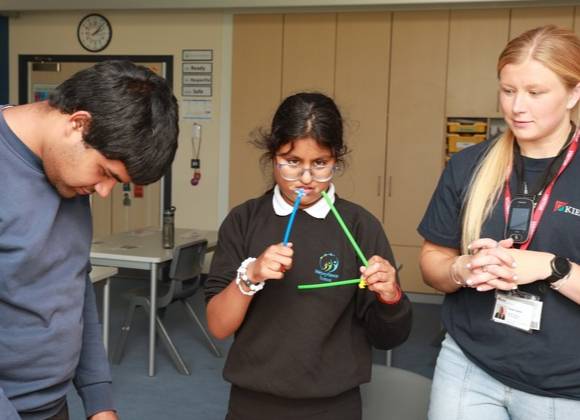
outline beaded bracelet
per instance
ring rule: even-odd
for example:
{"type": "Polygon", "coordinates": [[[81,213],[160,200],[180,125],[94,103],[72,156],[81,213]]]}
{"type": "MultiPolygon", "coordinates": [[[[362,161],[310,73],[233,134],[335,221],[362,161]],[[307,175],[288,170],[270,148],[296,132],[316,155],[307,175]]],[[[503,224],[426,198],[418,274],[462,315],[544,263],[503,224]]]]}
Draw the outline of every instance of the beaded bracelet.
{"type": "Polygon", "coordinates": [[[247,273],[247,268],[249,264],[256,260],[256,258],[250,257],[243,261],[240,266],[237,270],[236,283],[238,287],[242,294],[249,296],[251,296],[263,289],[265,282],[254,283],[248,278],[247,273]],[[242,282],[246,287],[250,290],[245,290],[242,285],[242,282]]]}

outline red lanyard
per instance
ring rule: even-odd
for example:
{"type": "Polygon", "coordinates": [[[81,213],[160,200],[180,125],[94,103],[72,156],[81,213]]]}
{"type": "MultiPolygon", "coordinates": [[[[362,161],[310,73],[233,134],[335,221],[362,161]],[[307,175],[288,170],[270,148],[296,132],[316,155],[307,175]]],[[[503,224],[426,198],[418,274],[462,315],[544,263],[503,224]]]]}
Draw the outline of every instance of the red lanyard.
{"type": "MultiPolygon", "coordinates": [[[[530,224],[530,230],[528,240],[520,245],[520,249],[527,249],[536,231],[550,197],[552,189],[557,179],[570,163],[576,153],[578,146],[578,142],[580,135],[580,129],[578,129],[573,137],[572,142],[568,150],[565,158],[556,175],[548,185],[543,193],[539,202],[533,212],[530,224]]],[[[511,170],[507,177],[504,192],[504,212],[506,224],[508,219],[511,201],[511,193],[509,184],[509,180],[511,175],[511,170]]]]}

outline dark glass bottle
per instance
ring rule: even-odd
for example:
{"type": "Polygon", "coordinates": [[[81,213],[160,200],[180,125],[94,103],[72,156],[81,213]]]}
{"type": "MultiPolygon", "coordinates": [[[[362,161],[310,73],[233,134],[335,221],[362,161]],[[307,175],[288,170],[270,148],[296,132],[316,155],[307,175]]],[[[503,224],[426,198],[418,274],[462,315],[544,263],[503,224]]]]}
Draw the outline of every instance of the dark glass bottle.
{"type": "Polygon", "coordinates": [[[172,206],[169,208],[164,210],[163,215],[162,241],[163,248],[170,249],[174,248],[175,240],[175,231],[174,220],[176,207],[172,206]]]}

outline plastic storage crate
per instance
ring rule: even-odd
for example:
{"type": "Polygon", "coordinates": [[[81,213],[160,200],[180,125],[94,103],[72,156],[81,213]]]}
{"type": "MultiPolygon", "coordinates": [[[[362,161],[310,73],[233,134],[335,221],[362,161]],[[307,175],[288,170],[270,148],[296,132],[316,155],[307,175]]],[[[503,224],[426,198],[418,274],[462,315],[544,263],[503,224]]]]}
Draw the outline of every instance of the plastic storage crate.
{"type": "Polygon", "coordinates": [[[466,122],[452,121],[447,123],[447,131],[450,133],[486,133],[487,127],[487,122],[469,122],[471,123],[466,122]]]}
{"type": "Polygon", "coordinates": [[[454,153],[481,142],[485,140],[486,136],[482,134],[463,135],[455,134],[447,134],[448,153],[454,153]]]}

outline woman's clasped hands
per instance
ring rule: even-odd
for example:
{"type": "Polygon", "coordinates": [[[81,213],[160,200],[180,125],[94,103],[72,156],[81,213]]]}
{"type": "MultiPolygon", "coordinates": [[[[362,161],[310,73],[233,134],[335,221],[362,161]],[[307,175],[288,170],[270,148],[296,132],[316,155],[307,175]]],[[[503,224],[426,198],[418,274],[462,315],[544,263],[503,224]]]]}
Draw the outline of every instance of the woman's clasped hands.
{"type": "Polygon", "coordinates": [[[506,290],[517,289],[518,277],[515,270],[517,266],[516,260],[511,253],[513,244],[513,240],[509,239],[498,241],[488,238],[483,238],[474,241],[469,244],[469,248],[470,254],[459,257],[457,262],[465,265],[462,275],[465,286],[475,288],[479,291],[487,291],[495,289],[506,290]]]}
{"type": "Polygon", "coordinates": [[[450,268],[450,275],[454,282],[462,286],[474,288],[483,292],[495,289],[504,290],[515,290],[519,284],[527,284],[544,278],[549,274],[544,271],[548,268],[541,266],[537,263],[543,259],[536,259],[538,252],[513,248],[513,239],[507,239],[499,241],[488,238],[482,238],[472,242],[469,246],[470,253],[458,256],[450,268]]]}

